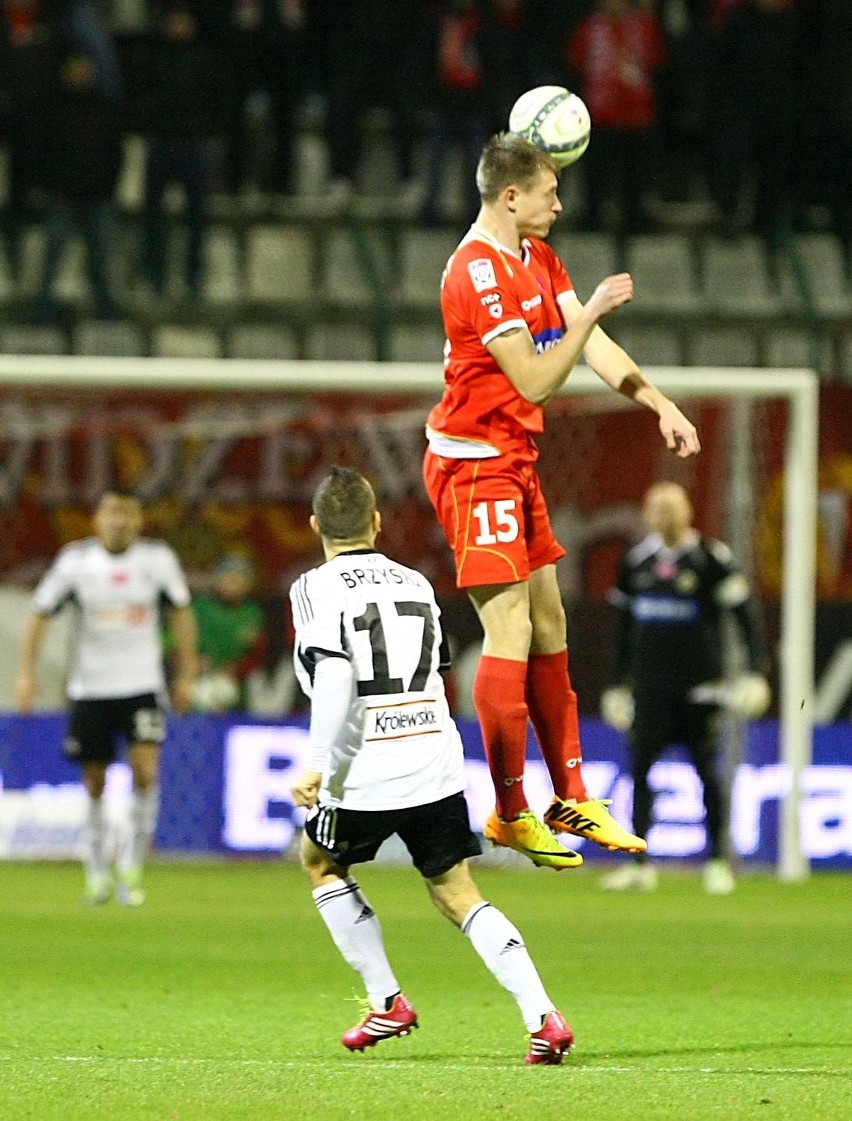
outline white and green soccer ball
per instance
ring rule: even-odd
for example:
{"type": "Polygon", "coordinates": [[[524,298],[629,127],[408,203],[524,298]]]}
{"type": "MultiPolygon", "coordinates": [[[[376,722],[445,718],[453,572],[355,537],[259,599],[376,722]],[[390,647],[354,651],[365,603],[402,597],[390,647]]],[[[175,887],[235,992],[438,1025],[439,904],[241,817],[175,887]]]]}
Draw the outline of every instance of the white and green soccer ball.
{"type": "Polygon", "coordinates": [[[509,131],[524,138],[549,154],[561,168],[568,167],[582,156],[589,144],[591,125],[588,109],[581,98],[564,87],[547,85],[537,87],[522,94],[512,107],[509,117],[509,131]]]}

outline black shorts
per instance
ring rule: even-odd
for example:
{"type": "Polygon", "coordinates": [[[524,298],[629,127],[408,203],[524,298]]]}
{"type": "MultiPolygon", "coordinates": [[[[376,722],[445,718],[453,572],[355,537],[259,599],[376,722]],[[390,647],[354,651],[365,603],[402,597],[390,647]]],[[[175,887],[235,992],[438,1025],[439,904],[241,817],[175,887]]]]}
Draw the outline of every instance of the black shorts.
{"type": "Polygon", "coordinates": [[[693,755],[705,756],[715,754],[718,748],[721,712],[719,705],[692,702],[683,692],[673,692],[660,689],[653,691],[635,691],[634,696],[635,713],[631,736],[636,755],[657,758],[667,746],[677,745],[688,747],[693,755]]]}
{"type": "Polygon", "coordinates": [[[97,762],[112,763],[117,757],[120,743],[131,744],[138,743],[159,744],[163,742],[166,732],[165,713],[154,693],[130,697],[76,700],[72,703],[68,733],[64,748],[65,756],[76,763],[97,762]]]}
{"type": "Polygon", "coordinates": [[[304,827],[311,840],[331,856],[335,863],[344,867],[373,860],[382,843],[395,834],[403,841],[417,870],[426,878],[440,876],[465,859],[481,854],[481,843],[470,828],[467,803],[461,792],[435,802],[415,807],[384,811],[359,811],[319,805],[311,812],[304,827]]]}

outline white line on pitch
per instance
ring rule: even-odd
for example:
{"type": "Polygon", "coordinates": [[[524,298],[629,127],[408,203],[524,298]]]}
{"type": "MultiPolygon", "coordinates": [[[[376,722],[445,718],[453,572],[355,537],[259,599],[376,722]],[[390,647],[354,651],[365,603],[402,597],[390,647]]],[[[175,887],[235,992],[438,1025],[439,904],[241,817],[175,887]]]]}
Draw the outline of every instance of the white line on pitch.
{"type": "MultiPolygon", "coordinates": [[[[65,1063],[140,1064],[184,1066],[203,1065],[284,1068],[296,1068],[310,1066],[328,1067],[328,1059],[281,1060],[265,1059],[207,1058],[123,1057],[95,1056],[60,1056],[20,1057],[0,1054],[0,1062],[35,1063],[65,1063]]],[[[717,1075],[824,1075],[847,1076],[852,1074],[851,1069],[813,1068],[768,1068],[760,1067],[732,1068],[680,1066],[676,1067],[576,1065],[569,1059],[564,1066],[575,1074],[639,1074],[646,1076],[657,1074],[666,1075],[696,1074],[717,1075]]],[[[423,1062],[416,1060],[375,1060],[368,1060],[370,1066],[423,1069],[423,1062]]],[[[476,1058],[467,1063],[441,1063],[441,1070],[463,1071],[479,1065],[476,1058]]]]}

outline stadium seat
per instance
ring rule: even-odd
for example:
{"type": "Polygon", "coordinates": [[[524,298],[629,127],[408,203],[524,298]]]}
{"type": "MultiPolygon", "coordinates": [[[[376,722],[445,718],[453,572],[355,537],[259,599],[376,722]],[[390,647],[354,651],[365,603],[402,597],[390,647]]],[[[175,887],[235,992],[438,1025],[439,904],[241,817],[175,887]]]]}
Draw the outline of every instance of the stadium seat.
{"type": "Polygon", "coordinates": [[[703,303],[707,309],[751,315],[763,315],[782,310],[781,296],[772,290],[766,264],[764,245],[755,237],[744,237],[731,241],[711,236],[703,245],[703,303]]]}
{"type": "Polygon", "coordinates": [[[442,327],[439,322],[434,324],[413,325],[409,326],[402,325],[394,328],[391,338],[391,360],[406,362],[434,362],[439,368],[443,361],[443,351],[445,339],[442,327]]]}
{"type": "Polygon", "coordinates": [[[366,325],[337,323],[327,325],[321,324],[313,325],[307,333],[305,353],[305,358],[311,360],[326,360],[373,361],[376,357],[376,343],[372,329],[366,325]]]}
{"type": "Polygon", "coordinates": [[[21,260],[19,284],[20,293],[27,294],[34,294],[38,289],[44,255],[44,232],[40,227],[30,227],[25,230],[21,245],[21,260]]]}
{"type": "Polygon", "coordinates": [[[830,359],[825,334],[819,331],[814,338],[814,332],[804,328],[778,327],[769,332],[766,342],[764,359],[768,367],[784,367],[811,368],[816,362],[817,368],[828,369],[830,359]]]}
{"type": "Polygon", "coordinates": [[[11,278],[7,264],[5,253],[0,253],[0,300],[7,300],[13,295],[13,287],[11,278]]]}
{"type": "Polygon", "coordinates": [[[799,236],[796,241],[796,248],[818,313],[827,316],[852,315],[852,283],[845,277],[841,247],[836,237],[829,233],[814,233],[799,236]]]}
{"type": "Polygon", "coordinates": [[[211,329],[170,325],[158,327],[153,335],[152,352],[154,356],[165,357],[216,358],[221,357],[221,345],[216,333],[211,329]]]}
{"type": "Polygon", "coordinates": [[[145,350],[143,337],[135,325],[126,321],[112,321],[84,320],[79,323],[75,331],[73,349],[75,354],[86,355],[119,356],[142,356],[145,350]]]}
{"type": "Polygon", "coordinates": [[[691,333],[689,340],[689,365],[717,367],[752,367],[758,365],[758,350],[754,333],[739,327],[718,327],[700,329],[691,333]]]}
{"type": "Polygon", "coordinates": [[[58,327],[49,326],[11,325],[4,330],[0,336],[0,352],[10,354],[49,355],[64,354],[68,352],[68,343],[65,335],[58,327]]]}
{"type": "Polygon", "coordinates": [[[613,238],[607,234],[572,232],[555,233],[551,240],[554,248],[567,269],[580,299],[584,302],[591,296],[598,283],[606,277],[618,271],[617,254],[613,238]]]}
{"type": "Polygon", "coordinates": [[[213,302],[231,302],[241,298],[243,286],[240,274],[239,257],[236,241],[232,233],[226,227],[216,227],[211,230],[207,240],[205,290],[206,298],[213,302]]]}
{"type": "Polygon", "coordinates": [[[54,286],[54,294],[58,299],[73,301],[87,296],[89,292],[89,286],[86,274],[85,250],[83,244],[76,236],[69,242],[58,269],[54,286]]]}
{"type": "Polygon", "coordinates": [[[390,277],[388,247],[377,232],[358,226],[354,230],[343,228],[330,229],[324,241],[322,269],[324,295],[332,301],[348,305],[357,304],[366,306],[374,300],[373,277],[386,286],[390,277]]]}
{"type": "Polygon", "coordinates": [[[258,224],[249,231],[247,243],[247,291],[251,298],[262,300],[308,301],[314,288],[313,269],[313,249],[308,231],[294,227],[258,224]]]}
{"type": "Polygon", "coordinates": [[[400,241],[400,275],[399,296],[402,302],[420,306],[438,308],[441,277],[449,257],[458,245],[459,238],[456,231],[432,230],[411,228],[403,231],[400,241]]]}
{"type": "Polygon", "coordinates": [[[292,330],[287,327],[263,324],[239,324],[231,330],[229,338],[229,351],[231,357],[241,359],[297,359],[299,355],[298,342],[292,330]]]}
{"type": "Polygon", "coordinates": [[[852,335],[844,333],[841,337],[838,344],[839,372],[840,376],[844,381],[852,383],[852,335]]]}
{"type": "Polygon", "coordinates": [[[629,325],[610,330],[608,325],[607,330],[615,339],[639,365],[677,366],[682,364],[683,350],[681,342],[676,331],[663,327],[636,325],[629,325]]]}
{"type": "MultiPolygon", "coordinates": [[[[53,285],[53,297],[65,301],[76,301],[85,298],[90,291],[85,266],[85,249],[78,235],[70,239],[59,265],[53,285]]],[[[45,234],[43,228],[33,227],[25,232],[22,248],[22,265],[21,288],[24,293],[35,294],[39,289],[44,261],[45,245],[45,234]]]]}
{"type": "Polygon", "coordinates": [[[650,235],[635,236],[628,242],[626,265],[633,277],[635,287],[632,306],[643,309],[694,310],[700,306],[700,297],[694,265],[692,244],[688,237],[679,234],[650,235]]]}

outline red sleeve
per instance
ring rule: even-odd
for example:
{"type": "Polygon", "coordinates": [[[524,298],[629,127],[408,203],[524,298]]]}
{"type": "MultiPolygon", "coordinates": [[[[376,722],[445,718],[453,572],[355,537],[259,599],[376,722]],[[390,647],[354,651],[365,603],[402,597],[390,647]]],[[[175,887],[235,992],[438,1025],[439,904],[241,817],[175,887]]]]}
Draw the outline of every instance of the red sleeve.
{"type": "Polygon", "coordinates": [[[515,327],[528,328],[522,313],[511,273],[511,266],[500,253],[481,243],[476,243],[474,251],[456,256],[445,285],[444,298],[445,305],[461,324],[467,324],[485,346],[492,339],[507,330],[515,327]]]}

